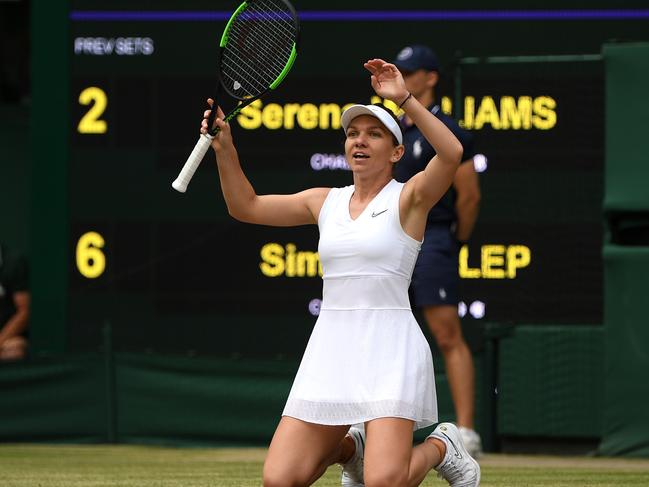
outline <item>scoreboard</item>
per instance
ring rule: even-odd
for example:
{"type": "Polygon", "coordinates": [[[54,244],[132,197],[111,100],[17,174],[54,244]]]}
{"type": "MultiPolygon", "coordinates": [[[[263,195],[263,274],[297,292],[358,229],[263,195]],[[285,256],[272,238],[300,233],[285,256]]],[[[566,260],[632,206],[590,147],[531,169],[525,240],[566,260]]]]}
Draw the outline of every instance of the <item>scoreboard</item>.
{"type": "MultiPolygon", "coordinates": [[[[228,216],[220,191],[213,151],[209,152],[184,195],[176,192],[170,186],[196,141],[206,98],[215,94],[216,44],[230,12],[178,12],[117,11],[85,12],[72,2],[69,45],[71,56],[70,85],[69,230],[68,336],[72,350],[92,350],[100,344],[102,324],[111,322],[116,347],[121,350],[183,352],[233,356],[300,356],[319,311],[322,284],[315,226],[275,228],[242,224],[228,216]]],[[[453,114],[474,137],[483,195],[480,218],[472,239],[462,250],[457,268],[462,280],[461,313],[467,323],[485,321],[539,324],[589,324],[601,322],[602,276],[600,252],[602,237],[601,212],[604,124],[602,68],[596,63],[564,63],[490,64],[462,64],[459,83],[447,75],[443,87],[442,110],[453,114]]],[[[244,169],[258,193],[291,193],[315,186],[344,186],[353,182],[344,158],[340,113],[347,104],[376,102],[361,64],[371,53],[391,57],[401,45],[355,46],[344,40],[360,33],[373,34],[376,24],[304,21],[302,27],[303,43],[294,68],[278,90],[247,108],[231,124],[244,169]],[[317,42],[326,31],[329,41],[325,46],[317,42]]]]}

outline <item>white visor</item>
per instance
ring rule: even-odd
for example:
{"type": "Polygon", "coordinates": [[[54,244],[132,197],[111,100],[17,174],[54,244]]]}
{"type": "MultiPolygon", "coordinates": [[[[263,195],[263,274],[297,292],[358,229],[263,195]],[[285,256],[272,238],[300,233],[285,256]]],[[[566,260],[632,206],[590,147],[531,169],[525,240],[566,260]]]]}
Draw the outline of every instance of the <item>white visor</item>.
{"type": "Polygon", "coordinates": [[[395,137],[399,144],[403,144],[403,137],[402,132],[398,124],[390,114],[384,109],[378,106],[372,105],[362,105],[356,104],[344,111],[341,117],[341,125],[346,133],[347,129],[352,120],[361,115],[368,115],[377,118],[395,137]]]}

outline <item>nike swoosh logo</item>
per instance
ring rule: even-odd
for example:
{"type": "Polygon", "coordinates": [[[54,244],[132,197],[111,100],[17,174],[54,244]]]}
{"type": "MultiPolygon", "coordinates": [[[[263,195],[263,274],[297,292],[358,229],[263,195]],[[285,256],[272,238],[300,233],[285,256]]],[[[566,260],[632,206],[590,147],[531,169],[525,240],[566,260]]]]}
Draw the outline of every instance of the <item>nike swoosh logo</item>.
{"type": "Polygon", "coordinates": [[[377,213],[373,212],[371,215],[372,218],[373,216],[373,218],[382,214],[383,213],[387,212],[388,210],[386,209],[377,213]]]}
{"type": "Polygon", "coordinates": [[[449,441],[453,447],[455,451],[454,456],[458,458],[458,459],[462,459],[462,455],[461,454],[457,448],[454,443],[449,436],[442,432],[442,433],[449,441]]]}

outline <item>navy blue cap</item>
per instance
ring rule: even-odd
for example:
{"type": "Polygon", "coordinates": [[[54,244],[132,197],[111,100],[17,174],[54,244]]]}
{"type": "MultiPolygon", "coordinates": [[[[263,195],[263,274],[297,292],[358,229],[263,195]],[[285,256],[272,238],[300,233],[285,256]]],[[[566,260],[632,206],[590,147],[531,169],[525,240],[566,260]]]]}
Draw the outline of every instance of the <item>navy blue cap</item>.
{"type": "Polygon", "coordinates": [[[439,66],[437,56],[431,49],[423,45],[412,45],[403,48],[398,54],[393,63],[398,69],[411,72],[423,69],[427,71],[439,71],[439,66]]]}

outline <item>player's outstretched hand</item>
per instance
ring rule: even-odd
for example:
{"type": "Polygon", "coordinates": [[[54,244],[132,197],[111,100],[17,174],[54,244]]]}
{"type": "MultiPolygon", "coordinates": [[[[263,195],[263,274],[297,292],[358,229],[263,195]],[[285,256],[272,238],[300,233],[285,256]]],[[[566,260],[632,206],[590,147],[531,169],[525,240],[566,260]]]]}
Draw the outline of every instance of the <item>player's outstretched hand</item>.
{"type": "Polygon", "coordinates": [[[381,59],[372,59],[364,63],[364,67],[371,73],[371,84],[376,93],[383,98],[388,99],[399,105],[409,94],[406,88],[402,75],[396,66],[381,59]]]}

